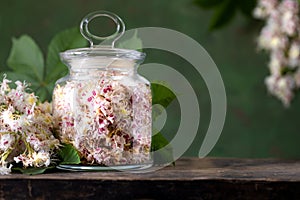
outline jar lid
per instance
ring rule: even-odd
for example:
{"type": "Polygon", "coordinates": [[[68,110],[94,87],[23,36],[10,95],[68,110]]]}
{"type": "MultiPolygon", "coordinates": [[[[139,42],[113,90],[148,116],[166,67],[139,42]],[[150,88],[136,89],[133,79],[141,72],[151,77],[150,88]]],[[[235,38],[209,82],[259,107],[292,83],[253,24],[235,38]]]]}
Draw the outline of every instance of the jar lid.
{"type": "Polygon", "coordinates": [[[82,20],[80,26],[80,31],[83,37],[87,39],[90,43],[90,47],[86,48],[81,48],[68,50],[64,52],[60,53],[61,59],[73,68],[90,68],[109,67],[113,66],[118,68],[131,66],[137,63],[141,63],[145,57],[145,53],[140,52],[135,50],[115,48],[114,46],[116,41],[121,38],[125,31],[125,25],[121,18],[115,14],[107,11],[96,11],[85,16],[82,20]],[[91,33],[88,26],[91,21],[98,17],[107,17],[111,19],[116,25],[116,31],[111,35],[105,37],[101,36],[97,36],[91,33]]]}

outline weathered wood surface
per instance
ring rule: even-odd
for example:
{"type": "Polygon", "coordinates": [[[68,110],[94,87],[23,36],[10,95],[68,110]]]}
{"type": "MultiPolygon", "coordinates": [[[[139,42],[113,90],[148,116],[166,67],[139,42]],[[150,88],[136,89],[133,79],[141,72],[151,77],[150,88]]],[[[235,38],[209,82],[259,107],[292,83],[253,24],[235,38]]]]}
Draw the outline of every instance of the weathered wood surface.
{"type": "Polygon", "coordinates": [[[170,166],[160,170],[148,173],[108,172],[67,172],[63,171],[59,172],[31,176],[19,174],[15,174],[7,176],[0,176],[0,199],[252,199],[300,199],[300,161],[267,159],[239,159],[217,158],[206,158],[202,159],[192,158],[183,158],[175,162],[177,163],[175,167],[170,166]]]}

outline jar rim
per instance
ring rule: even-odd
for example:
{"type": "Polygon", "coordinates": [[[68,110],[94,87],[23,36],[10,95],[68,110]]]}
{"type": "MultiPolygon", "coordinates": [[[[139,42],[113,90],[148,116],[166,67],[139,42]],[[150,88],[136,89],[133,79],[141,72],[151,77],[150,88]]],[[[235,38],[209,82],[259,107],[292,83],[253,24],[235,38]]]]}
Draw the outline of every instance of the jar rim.
{"type": "Polygon", "coordinates": [[[123,59],[136,60],[144,60],[144,59],[146,55],[145,53],[134,50],[117,48],[105,47],[101,46],[101,48],[98,47],[82,48],[68,50],[60,53],[61,58],[69,60],[70,59],[78,59],[83,58],[83,59],[96,57],[115,58],[123,59]]]}

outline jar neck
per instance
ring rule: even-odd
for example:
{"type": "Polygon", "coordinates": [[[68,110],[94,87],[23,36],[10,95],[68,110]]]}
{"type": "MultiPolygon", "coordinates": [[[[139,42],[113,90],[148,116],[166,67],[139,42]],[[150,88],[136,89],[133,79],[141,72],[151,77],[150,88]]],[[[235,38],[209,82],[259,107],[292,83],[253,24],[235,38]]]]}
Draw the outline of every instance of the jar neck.
{"type": "Polygon", "coordinates": [[[111,69],[106,69],[108,68],[103,69],[99,68],[100,69],[86,69],[82,68],[84,69],[79,69],[73,70],[75,69],[69,69],[70,73],[69,73],[71,77],[109,77],[128,76],[132,76],[136,74],[137,72],[136,68],[132,68],[124,70],[125,69],[117,69],[119,68],[111,69]]]}

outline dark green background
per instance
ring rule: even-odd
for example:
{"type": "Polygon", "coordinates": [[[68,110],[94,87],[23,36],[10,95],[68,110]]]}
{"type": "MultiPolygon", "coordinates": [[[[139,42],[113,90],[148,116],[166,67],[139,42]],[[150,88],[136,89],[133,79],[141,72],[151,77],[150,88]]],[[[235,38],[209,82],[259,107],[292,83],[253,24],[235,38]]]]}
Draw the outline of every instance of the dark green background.
{"type": "MultiPolygon", "coordinates": [[[[198,41],[209,53],[217,65],[225,83],[228,101],[226,123],[219,141],[209,156],[240,157],[300,157],[299,144],[300,135],[298,125],[300,103],[297,97],[289,109],[285,109],[279,101],[267,94],[264,84],[264,79],[268,73],[267,67],[268,57],[262,53],[257,52],[255,41],[260,29],[260,24],[250,22],[239,15],[235,17],[234,21],[228,26],[212,33],[208,32],[209,20],[212,13],[200,9],[193,4],[191,0],[174,0],[170,1],[156,0],[106,0],[59,0],[46,1],[30,0],[23,1],[11,0],[1,0],[0,5],[0,62],[1,70],[6,69],[6,62],[11,46],[11,37],[18,37],[23,34],[27,34],[34,38],[45,53],[48,44],[53,36],[60,31],[79,25],[81,18],[89,12],[97,10],[107,10],[118,14],[126,23],[127,29],[152,26],[170,28],[181,32],[198,41]]],[[[201,78],[195,76],[188,63],[172,54],[166,52],[154,51],[149,50],[146,62],[156,62],[166,64],[179,70],[191,80],[193,87],[197,90],[200,104],[201,118],[199,133],[191,148],[187,151],[187,155],[197,155],[204,134],[208,127],[210,116],[210,101],[206,87],[201,78]]]]}

